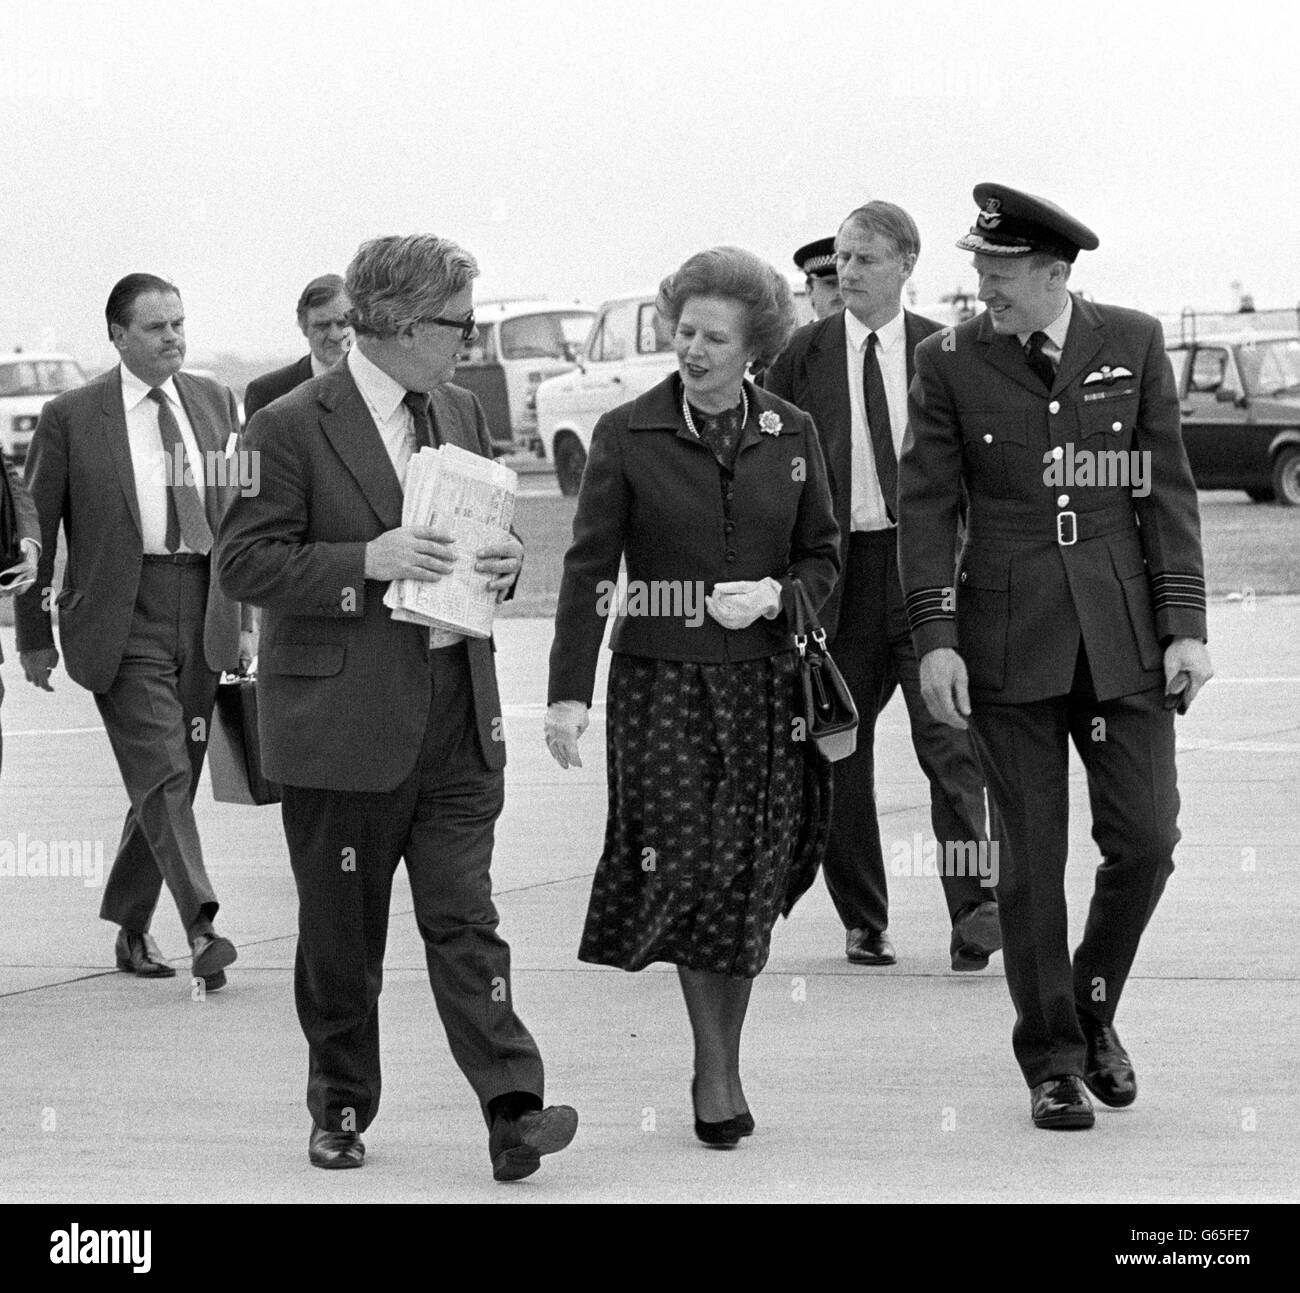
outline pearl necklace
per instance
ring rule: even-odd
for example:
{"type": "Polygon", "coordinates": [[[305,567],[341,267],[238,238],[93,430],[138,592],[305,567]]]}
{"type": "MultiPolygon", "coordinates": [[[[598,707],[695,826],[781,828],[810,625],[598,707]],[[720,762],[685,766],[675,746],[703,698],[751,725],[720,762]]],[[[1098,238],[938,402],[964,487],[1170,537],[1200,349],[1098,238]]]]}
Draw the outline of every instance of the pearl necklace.
{"type": "MultiPolygon", "coordinates": [[[[682,410],[687,428],[696,439],[700,439],[699,433],[694,425],[685,391],[683,389],[682,402],[682,410]]],[[[742,385],[742,419],[740,425],[742,432],[748,418],[748,405],[747,394],[742,385]]]]}

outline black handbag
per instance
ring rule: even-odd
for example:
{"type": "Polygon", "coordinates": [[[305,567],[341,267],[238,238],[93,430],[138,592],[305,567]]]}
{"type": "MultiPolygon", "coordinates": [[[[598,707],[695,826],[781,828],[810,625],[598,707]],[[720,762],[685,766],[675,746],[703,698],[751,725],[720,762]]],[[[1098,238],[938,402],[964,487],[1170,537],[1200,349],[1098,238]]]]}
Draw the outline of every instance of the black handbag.
{"type": "Polygon", "coordinates": [[[793,581],[795,617],[794,642],[799,655],[799,672],[801,709],[806,725],[806,735],[825,759],[834,762],[852,755],[856,751],[859,716],[849,689],[827,648],[825,634],[818,622],[806,590],[797,578],[793,581]]]}
{"type": "Polygon", "coordinates": [[[280,784],[267,780],[263,772],[258,733],[258,710],[255,672],[241,675],[223,675],[219,682],[210,733],[208,756],[214,799],[218,802],[260,806],[281,802],[280,784]]]}

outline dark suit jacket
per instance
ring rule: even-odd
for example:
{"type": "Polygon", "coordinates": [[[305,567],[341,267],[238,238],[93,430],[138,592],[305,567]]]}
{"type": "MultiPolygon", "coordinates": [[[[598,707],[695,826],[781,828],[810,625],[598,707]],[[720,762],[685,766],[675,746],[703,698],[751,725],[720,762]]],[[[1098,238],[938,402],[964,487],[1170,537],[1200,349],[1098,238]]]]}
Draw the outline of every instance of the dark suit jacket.
{"type": "MultiPolygon", "coordinates": [[[[40,517],[42,549],[36,586],[16,600],[16,620],[18,649],[28,651],[54,645],[47,590],[51,588],[59,527],[63,526],[68,557],[63,586],[58,595],[60,642],[68,676],[93,692],[106,692],[116,678],[130,630],[139,582],[143,550],[136,485],[120,386],[120,366],[76,389],[57,396],[44,406],[29,451],[25,476],[40,517]]],[[[208,379],[180,371],[173,380],[202,453],[223,453],[239,429],[234,396],[228,389],[208,379]]],[[[238,666],[240,610],[221,593],[214,574],[210,584],[205,624],[205,655],[210,669],[227,671],[238,666]]],[[[224,486],[217,482],[207,491],[208,517],[215,535],[221,514],[238,488],[234,471],[224,486]]]]}
{"type": "MultiPolygon", "coordinates": [[[[844,554],[847,550],[851,511],[851,437],[852,415],[849,395],[844,314],[843,310],[797,329],[786,348],[764,375],[764,388],[811,414],[821,437],[844,554]]],[[[914,351],[920,341],[943,327],[935,321],[904,311],[907,376],[910,383],[914,370],[914,351]]],[[[819,614],[828,637],[834,637],[839,618],[841,587],[838,583],[819,614]]]]}
{"type": "Polygon", "coordinates": [[[687,612],[629,615],[617,619],[610,639],[613,651],[668,660],[716,662],[762,658],[790,649],[791,580],[798,576],[816,607],[823,602],[838,573],[838,540],[820,444],[810,417],[784,401],[747,383],[750,414],[735,462],[731,533],[726,532],[719,464],[711,451],[687,430],[681,411],[681,380],[675,372],[640,397],[603,415],[596,425],[575,516],[573,542],[566,556],[550,662],[549,699],[591,702],[599,650],[607,618],[602,612],[601,584],[618,579],[620,557],[625,558],[628,578],[648,588],[689,584],[708,593],[718,581],[780,579],[785,615],[759,620],[742,630],[726,630],[706,613],[695,626],[684,595],[666,609],[687,612]],[[777,435],[759,430],[761,417],[781,424],[777,435]]]}
{"type": "Polygon", "coordinates": [[[267,405],[313,377],[310,353],[297,361],[256,378],[248,383],[244,397],[244,410],[245,424],[250,423],[254,414],[267,405]]]}
{"type": "MultiPolygon", "coordinates": [[[[15,519],[19,540],[32,539],[39,543],[41,538],[38,513],[35,504],[18,471],[6,461],[3,465],[8,477],[15,510],[15,519]]],[[[4,658],[2,650],[0,650],[0,663],[4,658]]]]}
{"type": "MultiPolygon", "coordinates": [[[[388,585],[364,579],[364,545],[402,522],[403,490],[369,411],[345,362],[260,411],[248,425],[247,449],[260,455],[260,493],[237,499],[225,518],[219,539],[219,575],[228,594],[263,608],[259,654],[260,739],[267,777],[293,786],[372,792],[393,790],[415,768],[427,722],[431,694],[427,628],[394,620],[382,599],[388,585]]],[[[480,747],[490,769],[505,767],[492,641],[469,639],[467,643],[480,747]]],[[[450,384],[432,392],[432,415],[442,441],[491,458],[490,440],[482,410],[473,394],[450,384]]]]}
{"type": "Polygon", "coordinates": [[[1016,337],[994,333],[987,313],[921,343],[910,393],[907,438],[900,463],[900,565],[917,652],[957,646],[968,666],[973,698],[1016,704],[1069,692],[1081,634],[1099,699],[1130,694],[1163,683],[1162,641],[1174,636],[1206,637],[1204,582],[1196,493],[1181,438],[1179,404],[1159,322],[1144,314],[1077,298],[1053,389],[1048,392],[1030,368],[1016,337]],[[952,598],[951,552],[963,478],[969,490],[968,533],[952,598]],[[1109,453],[1110,484],[1061,482],[1050,473],[1084,461],[1100,464],[1109,453]],[[1146,464],[1144,496],[1134,497],[1129,484],[1115,483],[1114,466],[1134,450],[1146,464]],[[1076,513],[1079,541],[1068,547],[1057,542],[1057,527],[1066,510],[1076,513]]]}

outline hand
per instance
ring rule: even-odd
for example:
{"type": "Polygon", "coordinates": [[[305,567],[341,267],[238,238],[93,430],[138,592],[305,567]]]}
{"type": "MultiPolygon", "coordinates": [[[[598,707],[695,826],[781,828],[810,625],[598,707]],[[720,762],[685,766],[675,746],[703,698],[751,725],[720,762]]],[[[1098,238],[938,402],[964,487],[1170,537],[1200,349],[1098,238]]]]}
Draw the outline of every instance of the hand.
{"type": "Polygon", "coordinates": [[[30,539],[23,541],[22,547],[24,556],[22,561],[0,573],[8,577],[0,587],[0,596],[19,596],[34,584],[37,578],[39,549],[30,539]]]}
{"type": "Polygon", "coordinates": [[[59,662],[58,649],[52,646],[19,653],[20,662],[28,681],[41,689],[52,692],[53,688],[49,681],[50,674],[59,662]]]}
{"type": "Polygon", "coordinates": [[[760,581],[738,581],[722,582],[715,585],[712,594],[706,595],[705,605],[710,615],[725,628],[735,630],[746,628],[759,617],[774,618],[780,609],[780,585],[770,577],[760,581]]]}
{"type": "Polygon", "coordinates": [[[588,725],[588,707],[585,703],[576,701],[561,701],[550,704],[546,712],[544,723],[545,742],[553,758],[564,769],[583,766],[578,750],[578,742],[588,725]]]}
{"type": "Polygon", "coordinates": [[[1201,688],[1214,674],[1206,646],[1199,639],[1183,637],[1173,639],[1165,651],[1164,660],[1166,708],[1177,708],[1178,714],[1186,713],[1191,703],[1201,688]]]}
{"type": "Polygon", "coordinates": [[[371,580],[388,581],[405,578],[434,581],[451,572],[456,561],[453,536],[432,526],[403,526],[388,531],[365,545],[364,578],[371,580]]]}
{"type": "Polygon", "coordinates": [[[922,694],[931,715],[938,721],[955,728],[965,731],[971,711],[969,699],[967,670],[963,660],[956,650],[944,647],[931,650],[920,660],[920,682],[922,694]]]}
{"type": "Polygon", "coordinates": [[[248,672],[257,653],[257,645],[258,635],[256,631],[245,630],[240,632],[238,657],[240,673],[248,672]]]}
{"type": "Polygon", "coordinates": [[[475,570],[481,573],[491,573],[492,577],[488,585],[489,589],[496,592],[500,601],[518,577],[522,567],[524,551],[523,545],[514,535],[506,535],[499,541],[481,548],[476,554],[475,570]]]}

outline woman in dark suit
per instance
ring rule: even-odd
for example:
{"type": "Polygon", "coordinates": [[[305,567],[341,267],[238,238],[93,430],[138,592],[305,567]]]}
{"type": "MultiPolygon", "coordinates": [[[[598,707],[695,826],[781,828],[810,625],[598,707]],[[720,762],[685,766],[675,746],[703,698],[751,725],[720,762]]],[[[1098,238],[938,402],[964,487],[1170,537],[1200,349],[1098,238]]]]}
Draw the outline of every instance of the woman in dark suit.
{"type": "Polygon", "coordinates": [[[708,1144],[733,1145],[754,1128],[739,1075],[739,1042],[752,982],[767,960],[772,925],[811,881],[824,840],[828,793],[822,764],[799,738],[796,658],[790,639],[796,578],[820,606],[838,574],[838,536],[819,440],[810,416],[744,379],[749,363],[767,364],[781,351],[795,323],[791,292],[782,275],[748,252],[724,246],[696,254],[661,284],[656,310],[673,335],[679,370],[640,397],[604,415],[595,427],[565,565],[550,663],[546,741],[560,766],[581,765],[577,743],[587,725],[599,650],[622,558],[627,567],[626,603],[613,629],[607,707],[608,821],[579,953],[580,959],[636,971],[657,960],[676,963],[693,1031],[695,1133],[708,1144]]]}

